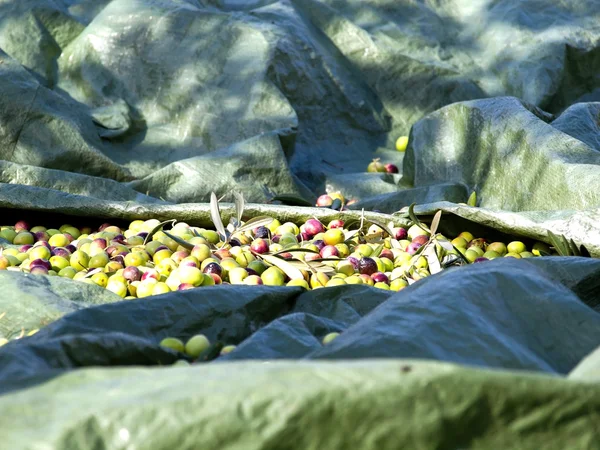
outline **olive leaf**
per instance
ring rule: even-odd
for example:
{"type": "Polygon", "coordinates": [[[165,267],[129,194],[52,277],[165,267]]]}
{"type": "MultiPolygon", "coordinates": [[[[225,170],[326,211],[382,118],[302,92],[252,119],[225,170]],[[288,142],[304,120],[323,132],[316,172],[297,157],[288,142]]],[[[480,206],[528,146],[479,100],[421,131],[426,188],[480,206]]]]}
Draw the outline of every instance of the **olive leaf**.
{"type": "Polygon", "coordinates": [[[435,235],[436,232],[439,225],[442,214],[442,210],[438,210],[434,216],[430,227],[430,232],[431,236],[435,235]]]}
{"type": "Polygon", "coordinates": [[[236,227],[240,225],[241,224],[242,216],[245,206],[245,201],[243,195],[240,193],[235,191],[233,192],[236,211],[236,216],[237,222],[235,225],[236,227]]]}
{"type": "Polygon", "coordinates": [[[320,252],[316,250],[306,248],[302,247],[300,247],[296,248],[284,249],[274,253],[271,253],[275,256],[280,255],[285,253],[302,252],[308,253],[319,254],[320,252]]]}
{"type": "Polygon", "coordinates": [[[391,245],[392,248],[401,249],[402,249],[402,247],[399,242],[399,241],[395,239],[391,239],[390,241],[391,245]]]}
{"type": "Polygon", "coordinates": [[[303,269],[307,269],[313,273],[320,272],[330,275],[335,274],[335,269],[331,267],[321,263],[317,260],[305,261],[293,258],[285,261],[300,270],[303,269]]]}
{"type": "Polygon", "coordinates": [[[189,250],[191,250],[194,248],[194,244],[191,243],[185,240],[166,231],[162,231],[164,232],[166,236],[173,240],[183,247],[189,250]]]}
{"type": "Polygon", "coordinates": [[[236,233],[241,233],[261,226],[265,226],[269,224],[273,221],[273,218],[266,216],[257,216],[247,221],[241,226],[236,229],[236,233]]]}
{"type": "Polygon", "coordinates": [[[560,256],[571,256],[571,249],[568,242],[564,236],[559,236],[555,234],[548,230],[548,236],[550,240],[552,245],[560,256]]]}
{"type": "Polygon", "coordinates": [[[103,269],[101,268],[97,268],[95,269],[89,270],[84,276],[83,278],[88,278],[94,275],[103,271],[103,269]]]}
{"type": "Polygon", "coordinates": [[[159,231],[167,224],[171,222],[172,226],[178,221],[176,219],[172,219],[160,223],[150,231],[144,240],[143,245],[146,245],[149,240],[159,231]]]}
{"type": "Polygon", "coordinates": [[[224,226],[221,218],[219,206],[219,202],[214,192],[211,193],[210,207],[210,211],[211,219],[213,223],[223,242],[227,240],[228,236],[227,231],[224,226]]]}
{"type": "Polygon", "coordinates": [[[295,267],[282,258],[276,256],[264,254],[259,254],[258,256],[270,264],[277,267],[283,271],[290,279],[304,279],[304,277],[300,270],[295,267]]]}
{"type": "Polygon", "coordinates": [[[461,258],[454,254],[448,254],[442,258],[441,264],[443,268],[447,268],[454,265],[459,261],[461,261],[461,258]]]}
{"type": "Polygon", "coordinates": [[[409,206],[408,211],[409,217],[412,222],[424,231],[429,232],[429,229],[423,224],[421,222],[417,217],[414,212],[414,208],[416,205],[416,203],[413,203],[409,206]]]}
{"type": "Polygon", "coordinates": [[[359,230],[355,230],[349,231],[345,230],[344,232],[343,230],[344,236],[344,242],[348,242],[349,241],[361,231],[359,230]]]}
{"type": "Polygon", "coordinates": [[[371,256],[378,257],[379,257],[384,247],[384,245],[382,244],[380,244],[372,251],[371,256]]]}
{"type": "Polygon", "coordinates": [[[317,258],[309,262],[332,262],[336,261],[338,262],[342,261],[338,258],[331,257],[329,258],[317,258]]]}
{"type": "Polygon", "coordinates": [[[7,313],[6,312],[2,312],[1,314],[0,312],[0,320],[4,318],[5,317],[7,313]]]}
{"type": "Polygon", "coordinates": [[[435,244],[426,244],[427,248],[423,252],[423,256],[428,260],[429,271],[432,275],[441,272],[442,268],[435,249],[435,244]]]}
{"type": "Polygon", "coordinates": [[[469,206],[475,207],[477,203],[477,196],[476,191],[473,191],[470,195],[468,199],[467,204],[469,206]]]}

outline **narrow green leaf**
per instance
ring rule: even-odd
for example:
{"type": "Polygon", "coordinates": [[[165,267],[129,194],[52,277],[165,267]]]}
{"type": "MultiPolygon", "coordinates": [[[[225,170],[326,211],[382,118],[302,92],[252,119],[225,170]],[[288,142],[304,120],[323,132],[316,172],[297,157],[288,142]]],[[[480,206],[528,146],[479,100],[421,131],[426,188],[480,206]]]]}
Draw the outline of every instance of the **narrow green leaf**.
{"type": "Polygon", "coordinates": [[[245,203],[243,195],[243,194],[240,193],[235,191],[233,192],[236,210],[236,215],[237,221],[236,228],[241,223],[243,212],[245,207],[245,203]]]}
{"type": "Polygon", "coordinates": [[[591,255],[587,248],[582,244],[579,248],[580,249],[580,253],[582,257],[591,257],[591,255]]]}
{"type": "Polygon", "coordinates": [[[477,196],[476,191],[473,191],[470,195],[468,199],[467,204],[469,206],[475,207],[477,203],[477,196]]]}
{"type": "Polygon", "coordinates": [[[211,219],[217,231],[220,235],[222,240],[225,241],[227,240],[227,233],[221,218],[220,211],[216,194],[212,191],[211,196],[210,207],[211,219]]]}
{"type": "Polygon", "coordinates": [[[329,257],[331,258],[317,258],[313,260],[307,262],[307,263],[314,262],[331,262],[336,261],[338,262],[343,260],[339,258],[329,257]]]}
{"type": "Polygon", "coordinates": [[[146,245],[149,240],[151,240],[154,235],[163,228],[165,224],[171,223],[173,226],[177,221],[176,219],[172,219],[160,223],[155,227],[154,227],[149,234],[145,237],[144,241],[144,245],[146,245]]]}
{"type": "Polygon", "coordinates": [[[270,264],[277,267],[283,271],[290,279],[305,279],[301,271],[289,263],[285,260],[276,256],[263,254],[258,256],[270,264]]]}
{"type": "Polygon", "coordinates": [[[171,234],[165,231],[163,231],[167,236],[175,241],[180,245],[185,248],[191,250],[194,248],[194,244],[192,244],[189,242],[177,236],[171,234]]]}
{"type": "Polygon", "coordinates": [[[408,211],[409,217],[413,223],[423,230],[429,232],[429,229],[424,225],[421,222],[417,217],[414,212],[414,207],[417,205],[413,202],[409,207],[408,211]]]}
{"type": "Polygon", "coordinates": [[[437,211],[433,218],[430,228],[430,230],[431,236],[435,235],[436,232],[438,228],[442,214],[442,210],[438,210],[440,211],[437,211]]]}
{"type": "Polygon", "coordinates": [[[273,218],[266,216],[257,216],[245,222],[245,224],[239,227],[236,232],[240,233],[245,232],[261,226],[265,226],[269,224],[273,221],[273,218]]]}
{"type": "Polygon", "coordinates": [[[195,362],[199,363],[212,361],[219,356],[221,351],[224,346],[223,342],[218,341],[209,346],[206,350],[201,353],[195,361],[195,362]]]}
{"type": "Polygon", "coordinates": [[[564,242],[564,236],[563,240],[558,236],[550,231],[548,231],[548,236],[552,244],[552,245],[560,256],[569,256],[570,250],[568,246],[568,243],[564,242]]]}
{"type": "Polygon", "coordinates": [[[286,253],[301,252],[317,254],[321,253],[318,251],[302,247],[300,247],[296,248],[284,249],[271,254],[275,256],[286,253]]]}
{"type": "Polygon", "coordinates": [[[285,261],[300,270],[308,270],[313,273],[322,272],[331,275],[335,273],[335,269],[331,267],[321,263],[318,260],[306,261],[293,258],[285,261]]]}
{"type": "Polygon", "coordinates": [[[372,252],[371,255],[375,257],[379,257],[384,247],[384,245],[383,244],[379,244],[372,252]]]}
{"type": "Polygon", "coordinates": [[[568,242],[571,252],[572,255],[575,256],[581,256],[579,249],[573,240],[574,239],[569,239],[568,242]]]}

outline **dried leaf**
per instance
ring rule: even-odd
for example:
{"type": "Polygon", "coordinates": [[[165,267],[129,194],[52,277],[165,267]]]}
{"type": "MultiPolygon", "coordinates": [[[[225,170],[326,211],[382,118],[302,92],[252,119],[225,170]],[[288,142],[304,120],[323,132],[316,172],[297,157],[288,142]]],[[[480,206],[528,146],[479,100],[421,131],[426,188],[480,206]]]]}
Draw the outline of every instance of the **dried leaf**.
{"type": "Polygon", "coordinates": [[[2,312],[1,314],[0,312],[0,320],[5,317],[7,313],[6,312],[2,312]]]}
{"type": "Polygon", "coordinates": [[[260,255],[261,258],[270,264],[277,267],[283,271],[290,279],[305,279],[301,271],[285,260],[276,256],[263,254],[264,255],[260,255]]]}
{"type": "Polygon", "coordinates": [[[236,231],[240,233],[248,231],[261,226],[265,226],[269,224],[273,221],[273,218],[266,216],[258,216],[248,220],[244,225],[240,226],[236,231]]]}
{"type": "Polygon", "coordinates": [[[437,211],[433,218],[430,228],[430,230],[431,236],[435,235],[436,232],[438,228],[442,214],[442,210],[438,210],[440,211],[437,211]]]}
{"type": "Polygon", "coordinates": [[[467,204],[469,206],[475,207],[477,203],[477,195],[475,191],[473,191],[470,195],[468,199],[467,204]]]}
{"type": "Polygon", "coordinates": [[[163,228],[165,224],[171,223],[173,227],[173,225],[178,221],[176,219],[172,219],[160,223],[150,231],[146,237],[145,237],[143,245],[146,245],[149,240],[151,240],[154,235],[163,228]]]}
{"type": "Polygon", "coordinates": [[[167,236],[175,241],[180,245],[185,248],[189,250],[191,250],[194,248],[194,244],[192,244],[189,242],[177,236],[171,234],[165,231],[163,231],[167,236]]]}

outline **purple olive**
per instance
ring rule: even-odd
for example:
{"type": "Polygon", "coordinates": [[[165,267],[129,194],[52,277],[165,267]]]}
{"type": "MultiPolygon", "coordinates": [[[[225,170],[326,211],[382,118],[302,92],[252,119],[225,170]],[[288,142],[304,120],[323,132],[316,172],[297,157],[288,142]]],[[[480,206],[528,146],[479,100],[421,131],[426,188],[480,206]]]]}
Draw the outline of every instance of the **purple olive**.
{"type": "Polygon", "coordinates": [[[389,280],[387,276],[384,273],[380,272],[376,272],[371,275],[371,279],[372,278],[374,282],[382,282],[388,284],[389,284],[389,280]]]}
{"type": "Polygon", "coordinates": [[[142,272],[135,266],[129,266],[124,269],[123,273],[123,277],[129,281],[132,282],[141,280],[142,274],[142,272]]]}
{"type": "Polygon", "coordinates": [[[222,275],[222,269],[221,267],[218,263],[212,262],[208,264],[207,264],[203,270],[203,272],[209,274],[214,273],[220,276],[222,275]]]}
{"type": "Polygon", "coordinates": [[[352,265],[354,267],[355,271],[358,270],[359,266],[359,259],[356,258],[352,256],[350,256],[346,258],[352,265]]]}
{"type": "Polygon", "coordinates": [[[262,226],[257,228],[254,231],[254,237],[256,238],[269,239],[271,235],[271,234],[270,230],[266,227],[262,226]]]}
{"type": "Polygon", "coordinates": [[[322,240],[315,240],[314,242],[313,240],[313,245],[315,245],[320,252],[325,246],[326,245],[324,241],[322,240]]]}
{"type": "Polygon", "coordinates": [[[39,266],[43,267],[47,269],[47,271],[52,269],[50,262],[44,259],[36,259],[30,262],[30,269],[34,267],[39,266]]]}
{"type": "Polygon", "coordinates": [[[305,222],[304,226],[304,230],[307,234],[311,236],[311,237],[316,235],[325,231],[325,229],[323,225],[319,220],[315,219],[310,219],[305,222]]]}
{"type": "Polygon", "coordinates": [[[51,250],[51,255],[54,256],[59,256],[64,257],[68,259],[71,254],[66,248],[62,247],[55,247],[55,248],[51,250]]]}
{"type": "Polygon", "coordinates": [[[402,240],[407,239],[408,233],[407,235],[407,230],[404,228],[401,227],[397,229],[396,228],[394,238],[397,240],[402,240]]]}
{"type": "Polygon", "coordinates": [[[416,242],[412,242],[407,246],[406,251],[406,252],[412,255],[416,253],[423,245],[423,244],[416,242]]]}
{"type": "Polygon", "coordinates": [[[371,258],[368,257],[364,257],[359,260],[359,265],[358,270],[360,274],[372,275],[374,273],[378,271],[377,263],[371,258]]]}
{"type": "Polygon", "coordinates": [[[30,273],[36,275],[48,275],[49,271],[46,267],[39,265],[38,265],[30,268],[30,273]]]}

